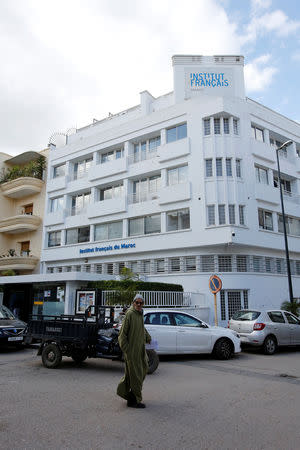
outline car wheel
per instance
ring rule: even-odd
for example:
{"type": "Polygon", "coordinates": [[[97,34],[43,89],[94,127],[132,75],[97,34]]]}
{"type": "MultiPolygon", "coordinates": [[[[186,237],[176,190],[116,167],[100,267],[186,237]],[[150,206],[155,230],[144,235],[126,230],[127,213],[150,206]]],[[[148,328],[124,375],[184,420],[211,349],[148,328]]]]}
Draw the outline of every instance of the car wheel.
{"type": "Polygon", "coordinates": [[[61,363],[62,357],[62,353],[59,347],[55,344],[49,344],[44,347],[44,348],[42,352],[42,360],[44,367],[49,368],[55,368],[61,363]]]}
{"type": "Polygon", "coordinates": [[[71,357],[77,364],[79,364],[86,360],[88,356],[86,351],[84,350],[77,349],[72,352],[71,357]]]}
{"type": "Polygon", "coordinates": [[[154,373],[157,368],[159,364],[159,358],[155,350],[149,349],[150,350],[146,350],[148,358],[148,369],[147,373],[150,374],[154,373]]]}
{"type": "Polygon", "coordinates": [[[229,339],[222,338],[217,341],[214,347],[214,351],[213,352],[216,358],[222,360],[226,360],[230,359],[233,353],[233,346],[229,339]]]}
{"type": "Polygon", "coordinates": [[[267,336],[264,342],[263,346],[263,350],[264,354],[269,355],[273,355],[276,351],[277,347],[277,343],[274,337],[270,336],[267,336]]]}

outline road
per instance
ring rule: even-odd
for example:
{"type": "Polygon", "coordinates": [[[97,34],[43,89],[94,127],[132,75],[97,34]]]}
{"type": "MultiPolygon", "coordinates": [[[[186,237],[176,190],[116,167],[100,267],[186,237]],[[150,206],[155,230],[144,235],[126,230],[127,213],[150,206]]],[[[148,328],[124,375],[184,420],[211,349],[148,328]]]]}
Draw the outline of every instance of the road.
{"type": "Polygon", "coordinates": [[[123,372],[123,363],[103,360],[88,360],[78,368],[70,358],[64,358],[62,366],[58,369],[50,370],[43,367],[35,349],[21,350],[0,350],[0,449],[99,449],[103,450],[124,449],[263,449],[298,449],[300,445],[300,350],[282,350],[274,356],[266,356],[254,351],[243,352],[229,361],[217,361],[208,356],[172,358],[163,358],[156,373],[147,377],[144,386],[144,400],[147,405],[145,411],[127,408],[125,402],[115,395],[116,386],[123,372]]]}

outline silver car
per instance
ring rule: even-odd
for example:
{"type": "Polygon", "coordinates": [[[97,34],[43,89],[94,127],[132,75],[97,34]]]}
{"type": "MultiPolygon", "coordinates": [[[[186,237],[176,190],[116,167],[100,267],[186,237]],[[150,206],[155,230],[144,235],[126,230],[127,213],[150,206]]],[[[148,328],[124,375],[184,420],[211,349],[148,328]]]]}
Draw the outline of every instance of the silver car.
{"type": "Polygon", "coordinates": [[[280,310],[239,310],[233,315],[228,324],[229,328],[236,331],[240,336],[241,344],[246,344],[261,347],[266,355],[273,355],[278,346],[289,346],[300,345],[300,320],[296,316],[289,312],[280,310]]]}

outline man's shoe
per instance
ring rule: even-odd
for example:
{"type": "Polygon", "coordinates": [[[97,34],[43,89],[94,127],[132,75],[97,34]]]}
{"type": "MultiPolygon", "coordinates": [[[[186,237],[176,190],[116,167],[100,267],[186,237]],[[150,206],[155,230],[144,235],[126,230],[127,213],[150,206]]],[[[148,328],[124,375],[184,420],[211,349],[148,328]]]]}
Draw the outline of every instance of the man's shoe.
{"type": "Polygon", "coordinates": [[[130,407],[135,408],[142,409],[146,408],[146,405],[143,403],[131,403],[127,402],[127,406],[130,407]]]}
{"type": "Polygon", "coordinates": [[[127,406],[130,407],[136,407],[137,403],[136,399],[133,393],[131,391],[128,396],[127,402],[127,406]]]}

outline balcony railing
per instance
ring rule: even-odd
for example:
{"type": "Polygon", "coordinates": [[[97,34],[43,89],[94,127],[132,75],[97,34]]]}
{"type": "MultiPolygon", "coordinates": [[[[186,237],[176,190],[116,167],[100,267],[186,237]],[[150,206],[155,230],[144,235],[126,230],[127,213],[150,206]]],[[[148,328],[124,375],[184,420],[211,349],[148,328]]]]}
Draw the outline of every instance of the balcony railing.
{"type": "Polygon", "coordinates": [[[159,198],[159,195],[157,191],[153,192],[148,192],[144,191],[146,192],[133,193],[128,195],[128,203],[131,204],[140,203],[149,201],[154,200],[159,198]]]}
{"type": "Polygon", "coordinates": [[[83,206],[74,206],[72,207],[71,208],[70,215],[73,216],[85,214],[87,211],[87,206],[81,207],[83,206]]]}
{"type": "Polygon", "coordinates": [[[142,151],[138,153],[132,154],[128,156],[128,164],[134,164],[143,161],[155,158],[157,155],[157,151],[156,149],[150,152],[148,151],[142,152],[144,151],[142,151]]]}
{"type": "Polygon", "coordinates": [[[11,256],[7,254],[8,255],[4,255],[0,256],[0,269],[1,271],[8,270],[33,270],[39,260],[39,258],[35,256],[29,255],[25,252],[21,252],[23,253],[20,255],[15,255],[11,256]]]}

